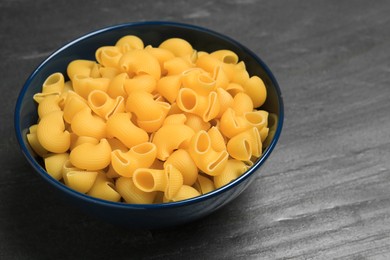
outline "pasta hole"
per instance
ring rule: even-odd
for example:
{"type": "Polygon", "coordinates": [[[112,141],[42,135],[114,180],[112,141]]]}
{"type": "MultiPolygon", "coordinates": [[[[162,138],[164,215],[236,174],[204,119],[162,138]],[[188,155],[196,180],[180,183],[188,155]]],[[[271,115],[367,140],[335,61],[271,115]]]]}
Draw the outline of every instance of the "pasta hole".
{"type": "Polygon", "coordinates": [[[224,64],[225,63],[232,64],[236,64],[238,60],[237,59],[236,57],[228,55],[229,56],[225,56],[223,59],[224,64]]]}
{"type": "Polygon", "coordinates": [[[91,104],[95,107],[100,107],[104,105],[107,101],[107,95],[101,92],[95,92],[91,95],[90,96],[90,100],[91,104]]]}
{"type": "Polygon", "coordinates": [[[208,136],[207,133],[201,133],[198,137],[197,143],[196,144],[196,148],[198,152],[203,153],[204,153],[209,150],[210,145],[210,141],[208,136]]]}
{"type": "Polygon", "coordinates": [[[152,191],[155,186],[155,184],[153,176],[149,172],[143,171],[138,171],[137,174],[134,175],[134,183],[135,181],[138,185],[138,186],[143,188],[144,191],[148,190],[152,191]]]}
{"type": "Polygon", "coordinates": [[[58,83],[61,79],[61,75],[58,73],[56,73],[52,75],[47,78],[43,85],[52,85],[58,83]]]}
{"type": "Polygon", "coordinates": [[[196,105],[197,101],[197,99],[195,95],[189,92],[183,92],[182,95],[181,99],[182,101],[183,107],[188,110],[192,110],[196,105]]]}

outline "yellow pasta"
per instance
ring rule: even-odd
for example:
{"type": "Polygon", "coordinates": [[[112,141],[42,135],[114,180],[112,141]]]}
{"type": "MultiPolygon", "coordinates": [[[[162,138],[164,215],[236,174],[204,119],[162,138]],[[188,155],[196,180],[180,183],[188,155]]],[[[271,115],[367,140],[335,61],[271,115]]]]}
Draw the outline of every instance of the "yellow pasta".
{"type": "Polygon", "coordinates": [[[44,148],[48,151],[55,153],[64,153],[69,149],[70,145],[70,133],[65,130],[65,124],[63,120],[63,111],[54,111],[41,118],[38,124],[37,129],[37,137],[39,141],[43,148],[44,148]]]}
{"type": "Polygon", "coordinates": [[[185,125],[165,125],[155,132],[152,142],[157,146],[157,158],[164,161],[171,155],[174,150],[187,147],[190,140],[194,134],[193,129],[185,125]]]}
{"type": "Polygon", "coordinates": [[[115,184],[117,192],[121,195],[125,202],[135,204],[150,204],[154,201],[156,196],[156,192],[146,192],[141,190],[135,186],[132,178],[121,177],[116,180],[115,184]]]}
{"type": "Polygon", "coordinates": [[[88,104],[91,109],[98,115],[102,118],[106,120],[108,119],[108,117],[116,113],[120,113],[125,111],[125,108],[124,99],[122,96],[118,96],[114,99],[110,97],[107,93],[99,90],[93,90],[88,96],[88,104]]]}
{"type": "Polygon", "coordinates": [[[93,185],[87,194],[93,197],[105,200],[116,202],[120,201],[121,196],[120,195],[115,189],[115,187],[114,183],[109,180],[105,175],[104,173],[99,172],[97,177],[93,185]]]}
{"type": "Polygon", "coordinates": [[[106,137],[106,122],[100,117],[96,115],[92,114],[92,110],[87,106],[73,116],[71,123],[71,128],[74,133],[80,136],[89,136],[94,138],[99,139],[106,137]]]}
{"type": "Polygon", "coordinates": [[[265,84],[259,76],[250,76],[245,64],[233,51],[225,49],[217,50],[210,53],[194,49],[187,40],[179,38],[168,38],[158,46],[144,46],[144,42],[137,35],[124,35],[113,46],[102,46],[95,51],[95,60],[75,60],[69,63],[66,69],[67,75],[57,72],[43,80],[41,91],[32,97],[37,102],[38,122],[30,127],[26,137],[33,151],[42,158],[48,174],[76,191],[104,200],[140,204],[173,202],[188,199],[210,192],[231,182],[247,171],[262,154],[264,147],[268,146],[275,131],[277,117],[261,109],[267,97],[265,84]]]}
{"type": "Polygon", "coordinates": [[[228,159],[227,165],[220,175],[216,176],[213,177],[215,188],[219,188],[229,183],[237,178],[243,174],[248,168],[248,166],[243,162],[239,160],[232,159],[228,159]]]}
{"type": "Polygon", "coordinates": [[[99,143],[97,144],[88,143],[84,143],[75,147],[70,153],[69,159],[72,165],[78,168],[91,171],[102,170],[110,164],[111,160],[111,147],[106,139],[101,139],[99,143]]]}
{"type": "Polygon", "coordinates": [[[134,171],[138,168],[147,168],[151,166],[155,160],[157,151],[156,146],[152,143],[146,142],[138,145],[134,146],[128,151],[124,152],[120,150],[116,150],[112,151],[111,156],[111,164],[114,170],[120,175],[126,177],[132,177],[134,171]]]}
{"type": "Polygon", "coordinates": [[[131,113],[116,113],[109,118],[106,123],[106,129],[107,137],[110,138],[116,137],[119,140],[129,148],[130,148],[138,144],[143,143],[148,141],[149,137],[146,131],[136,126],[131,120],[131,113]]]}
{"type": "Polygon", "coordinates": [[[144,50],[132,49],[125,53],[121,58],[119,62],[119,66],[123,71],[128,73],[133,76],[136,75],[147,74],[153,76],[157,81],[161,75],[161,69],[158,60],[153,56],[144,50]]]}
{"type": "Polygon", "coordinates": [[[58,180],[62,179],[62,169],[63,165],[69,158],[69,154],[67,153],[60,153],[56,154],[51,154],[48,156],[44,158],[44,160],[45,168],[49,175],[53,177],[54,179],[58,180]]]}

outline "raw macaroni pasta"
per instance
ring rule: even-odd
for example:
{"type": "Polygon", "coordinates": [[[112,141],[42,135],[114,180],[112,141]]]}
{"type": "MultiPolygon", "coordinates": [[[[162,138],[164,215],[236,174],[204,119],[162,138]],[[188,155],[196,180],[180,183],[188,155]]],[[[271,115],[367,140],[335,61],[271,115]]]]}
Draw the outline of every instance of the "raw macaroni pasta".
{"type": "Polygon", "coordinates": [[[213,52],[197,51],[186,40],[179,38],[169,38],[157,46],[147,45],[136,35],[125,35],[112,46],[102,46],[95,51],[96,60],[74,60],[68,64],[66,75],[59,72],[49,75],[43,83],[41,92],[34,95],[34,99],[37,103],[38,122],[30,127],[26,138],[33,150],[44,159],[44,165],[48,174],[76,191],[108,201],[142,204],[173,202],[192,198],[221,187],[241,176],[262,155],[269,129],[269,112],[260,109],[267,97],[266,87],[258,76],[250,76],[243,61],[231,50],[217,50],[213,52]]]}

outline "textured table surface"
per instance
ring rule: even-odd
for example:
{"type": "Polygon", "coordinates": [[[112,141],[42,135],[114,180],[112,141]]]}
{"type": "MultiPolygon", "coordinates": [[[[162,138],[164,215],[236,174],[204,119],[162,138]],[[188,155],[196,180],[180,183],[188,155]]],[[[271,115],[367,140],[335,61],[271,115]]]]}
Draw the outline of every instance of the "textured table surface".
{"type": "Polygon", "coordinates": [[[266,1],[244,0],[212,1],[80,1],[76,0],[60,1],[39,0],[31,1],[1,0],[0,5],[0,135],[1,169],[0,180],[0,259],[240,259],[390,259],[390,5],[388,1],[266,1]],[[239,41],[257,53],[269,66],[274,73],[282,89],[285,105],[285,122],[281,139],[272,155],[251,186],[232,203],[213,214],[193,223],[165,230],[125,230],[86,216],[53,196],[47,186],[31,169],[19,151],[13,128],[13,111],[17,96],[24,82],[34,68],[55,49],[83,34],[113,24],[144,20],[170,20],[200,25],[225,34],[239,41]]]}

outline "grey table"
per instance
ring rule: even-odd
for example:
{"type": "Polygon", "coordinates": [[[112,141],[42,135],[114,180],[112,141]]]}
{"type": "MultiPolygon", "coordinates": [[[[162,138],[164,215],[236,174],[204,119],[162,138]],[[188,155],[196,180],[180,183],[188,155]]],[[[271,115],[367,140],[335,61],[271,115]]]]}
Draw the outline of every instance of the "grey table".
{"type": "Polygon", "coordinates": [[[213,1],[80,1],[76,0],[60,1],[39,0],[31,1],[1,0],[0,5],[0,132],[1,136],[0,211],[0,259],[259,259],[390,259],[390,5],[389,1],[267,1],[245,0],[213,1]],[[25,80],[36,66],[53,51],[62,45],[90,31],[110,25],[140,20],[164,20],[184,22],[207,27],[236,39],[257,53],[272,69],[282,89],[285,103],[285,124],[281,139],[270,159],[247,190],[230,204],[213,214],[193,223],[165,230],[145,230],[131,231],[119,228],[85,215],[51,194],[51,190],[31,169],[19,151],[13,128],[13,111],[16,98],[25,80]]]}

